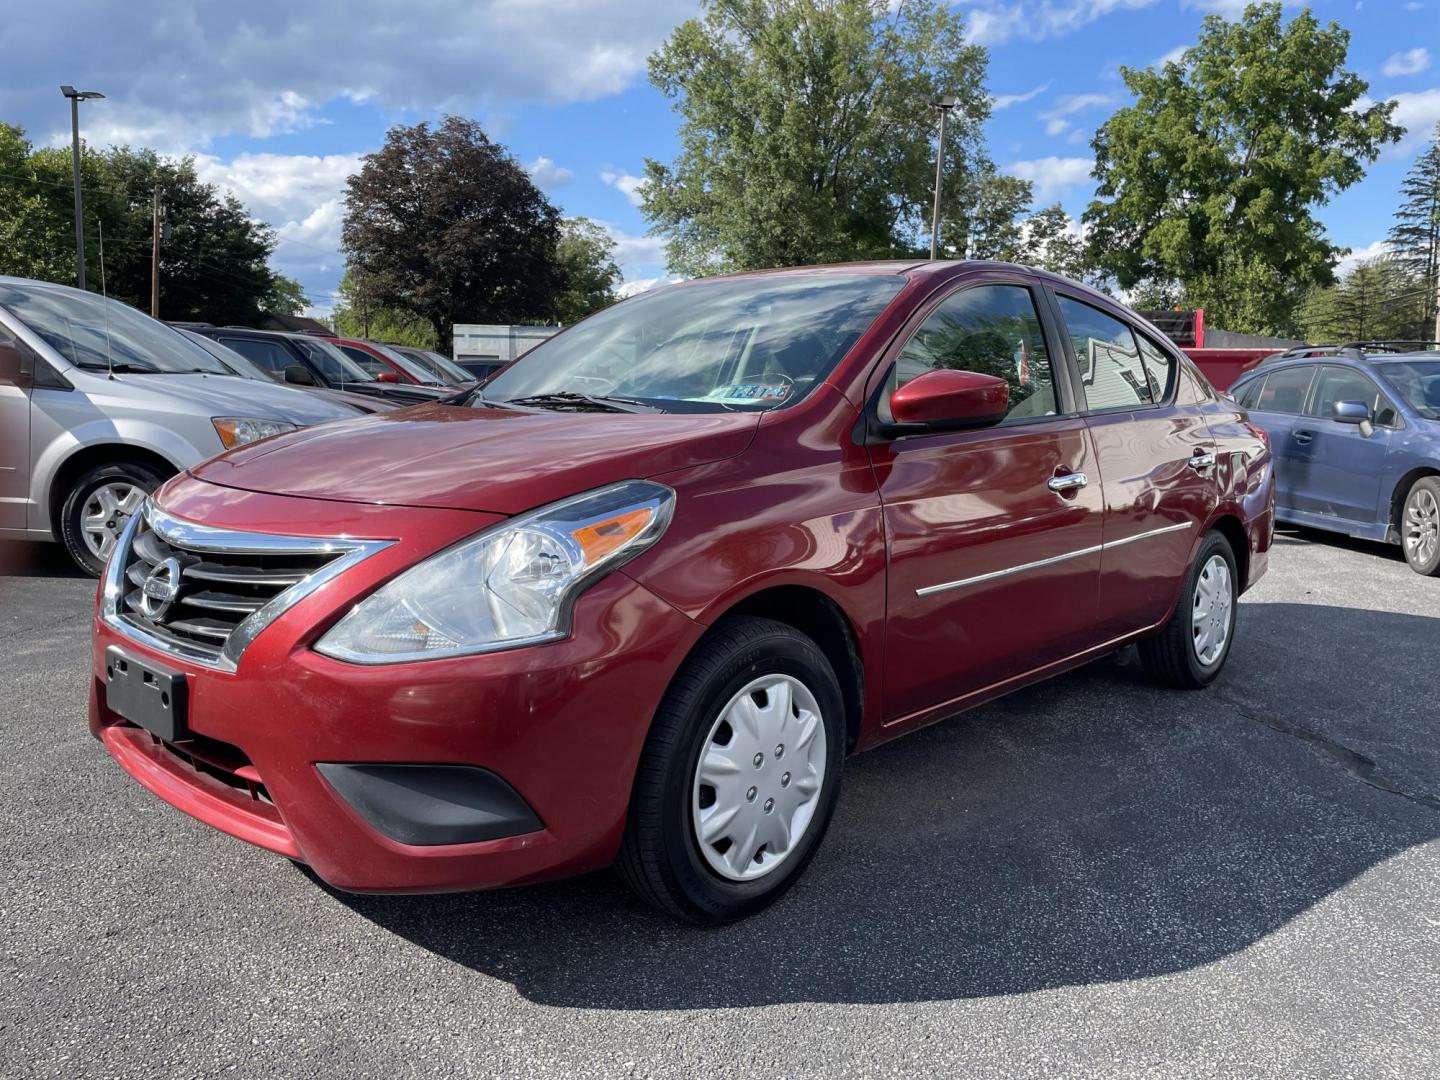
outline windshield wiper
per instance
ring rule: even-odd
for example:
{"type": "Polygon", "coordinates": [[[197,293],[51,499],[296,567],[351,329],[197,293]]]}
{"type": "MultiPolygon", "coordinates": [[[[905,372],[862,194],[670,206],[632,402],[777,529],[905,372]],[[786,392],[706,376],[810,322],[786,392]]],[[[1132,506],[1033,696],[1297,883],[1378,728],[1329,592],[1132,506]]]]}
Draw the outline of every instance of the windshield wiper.
{"type": "Polygon", "coordinates": [[[89,363],[77,365],[84,370],[119,373],[132,373],[157,374],[162,372],[156,369],[143,367],[123,362],[116,362],[112,364],[93,364],[89,363]]]}
{"type": "Polygon", "coordinates": [[[569,407],[589,407],[597,410],[627,413],[648,413],[665,411],[655,406],[635,399],[603,395],[591,395],[567,391],[560,391],[506,399],[506,404],[531,405],[536,406],[555,405],[569,407]]]}

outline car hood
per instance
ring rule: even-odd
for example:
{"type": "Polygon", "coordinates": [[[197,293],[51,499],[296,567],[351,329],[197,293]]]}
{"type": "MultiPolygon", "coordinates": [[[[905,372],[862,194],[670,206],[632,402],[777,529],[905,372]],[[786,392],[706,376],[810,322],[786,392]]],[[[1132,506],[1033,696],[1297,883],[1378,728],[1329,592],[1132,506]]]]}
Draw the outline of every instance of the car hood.
{"type": "Polygon", "coordinates": [[[303,426],[356,417],[355,409],[316,397],[296,388],[234,376],[181,373],[165,374],[121,374],[116,376],[116,382],[133,391],[142,391],[146,398],[156,400],[163,398],[215,417],[239,417],[286,421],[303,426]]]}
{"type": "Polygon", "coordinates": [[[196,467],[192,474],[214,484],[258,492],[350,502],[419,506],[514,514],[582,491],[627,479],[649,477],[738,455],[750,444],[759,422],[758,412],[688,415],[545,412],[425,405],[356,419],[346,424],[288,434],[230,452],[196,467]]]}

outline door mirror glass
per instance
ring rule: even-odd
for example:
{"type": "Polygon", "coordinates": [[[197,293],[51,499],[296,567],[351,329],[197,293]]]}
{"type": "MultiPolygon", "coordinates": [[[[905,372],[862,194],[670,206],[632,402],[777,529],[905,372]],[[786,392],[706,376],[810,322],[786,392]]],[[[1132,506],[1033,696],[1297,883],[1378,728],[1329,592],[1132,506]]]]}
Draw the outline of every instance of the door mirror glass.
{"type": "Polygon", "coordinates": [[[1348,400],[1343,401],[1335,401],[1332,406],[1331,418],[1339,423],[1359,425],[1369,422],[1373,419],[1370,406],[1367,402],[1348,400]]]}
{"type": "Polygon", "coordinates": [[[284,379],[286,383],[305,386],[316,386],[316,381],[312,372],[304,366],[298,363],[291,363],[284,368],[284,379]]]}
{"type": "Polygon", "coordinates": [[[972,371],[933,369],[917,376],[895,391],[890,398],[890,410],[896,423],[922,425],[936,429],[957,429],[988,426],[1005,419],[1009,406],[1009,384],[1005,379],[972,371]]]}

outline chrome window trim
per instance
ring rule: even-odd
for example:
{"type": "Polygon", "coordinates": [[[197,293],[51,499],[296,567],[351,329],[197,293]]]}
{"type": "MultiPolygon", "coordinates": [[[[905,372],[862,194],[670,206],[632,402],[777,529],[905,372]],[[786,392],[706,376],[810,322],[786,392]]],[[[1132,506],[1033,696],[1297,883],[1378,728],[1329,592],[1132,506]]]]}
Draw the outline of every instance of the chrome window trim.
{"type": "Polygon", "coordinates": [[[918,588],[914,591],[918,597],[922,597],[984,583],[1113,549],[1142,540],[1182,530],[1189,530],[1193,524],[1189,522],[1178,523],[1039,560],[963,579],[918,588]]]}
{"type": "Polygon", "coordinates": [[[235,672],[246,648],[280,615],[350,568],[395,543],[391,540],[369,540],[346,537],[322,538],[233,531],[173,517],[147,500],[140,514],[136,514],[126,526],[105,569],[101,608],[101,621],[123,635],[156,650],[195,664],[226,672],[235,672]],[[141,517],[166,541],[193,551],[235,554],[305,555],[338,554],[335,559],[281,592],[238,624],[216,657],[195,648],[157,636],[131,620],[121,609],[126,564],[141,517]]]}

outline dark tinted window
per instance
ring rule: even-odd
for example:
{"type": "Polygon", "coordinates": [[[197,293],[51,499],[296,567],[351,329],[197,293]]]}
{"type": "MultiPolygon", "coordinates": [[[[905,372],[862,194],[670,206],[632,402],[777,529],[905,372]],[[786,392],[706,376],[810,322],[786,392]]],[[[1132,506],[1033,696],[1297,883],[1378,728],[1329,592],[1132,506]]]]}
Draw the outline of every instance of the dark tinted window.
{"type": "Polygon", "coordinates": [[[1090,305],[1065,296],[1057,296],[1077,360],[1087,407],[1093,410],[1133,408],[1154,403],[1155,390],[1144,367],[1134,335],[1128,325],[1090,305]]]}
{"type": "Polygon", "coordinates": [[[274,377],[282,381],[285,369],[288,365],[299,362],[280,345],[268,340],[233,337],[220,337],[220,343],[232,349],[261,367],[274,377]]]}
{"type": "Polygon", "coordinates": [[[343,354],[371,375],[376,376],[391,371],[390,367],[378,358],[363,350],[352,346],[342,345],[338,347],[343,354]]]}
{"type": "Polygon", "coordinates": [[[972,371],[1005,379],[1009,385],[1010,417],[1052,416],[1058,411],[1051,364],[1030,289],[1016,285],[988,285],[963,289],[944,299],[915,333],[899,355],[891,383],[892,390],[929,370],[942,369],[972,371]]]}
{"type": "Polygon", "coordinates": [[[1374,382],[1363,373],[1351,368],[1328,365],[1321,367],[1306,415],[1319,418],[1332,418],[1333,404],[1338,401],[1358,401],[1367,404],[1376,420],[1392,427],[1396,421],[1394,408],[1382,394],[1374,382]]]}
{"type": "Polygon", "coordinates": [[[1237,403],[1243,407],[1248,409],[1256,407],[1262,389],[1266,381],[1263,376],[1252,380],[1233,390],[1232,396],[1237,403]]]}
{"type": "Polygon", "coordinates": [[[1310,364],[1272,372],[1264,381],[1264,385],[1253,408],[1260,411],[1290,414],[1300,414],[1314,370],[1310,364]]]}

